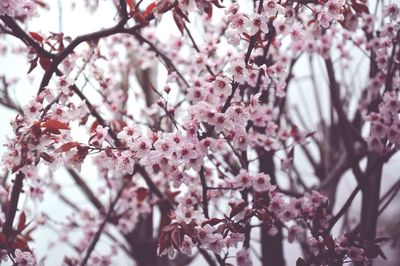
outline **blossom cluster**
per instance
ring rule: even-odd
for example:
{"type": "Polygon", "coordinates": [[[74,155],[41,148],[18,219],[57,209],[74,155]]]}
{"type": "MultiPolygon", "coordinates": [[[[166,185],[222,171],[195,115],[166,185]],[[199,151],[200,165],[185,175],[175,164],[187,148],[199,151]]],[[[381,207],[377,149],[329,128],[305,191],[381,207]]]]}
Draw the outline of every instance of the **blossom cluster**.
{"type": "MultiPolygon", "coordinates": [[[[371,123],[371,127],[370,136],[368,139],[368,147],[373,150],[381,154],[385,154],[392,149],[399,149],[400,145],[400,123],[399,116],[400,104],[398,95],[396,90],[384,93],[382,101],[379,106],[379,112],[373,112],[369,114],[369,119],[371,123]]],[[[400,89],[400,83],[396,86],[400,89]]]]}
{"type": "Polygon", "coordinates": [[[0,14],[1,16],[6,15],[13,17],[20,18],[24,20],[29,19],[36,15],[36,6],[37,4],[30,0],[5,0],[0,2],[0,14]]]}
{"type": "Polygon", "coordinates": [[[372,102],[375,98],[381,98],[378,107],[368,114],[368,119],[371,123],[370,135],[368,138],[368,148],[382,154],[386,154],[391,150],[395,150],[399,149],[400,142],[399,137],[399,103],[398,92],[400,88],[400,78],[399,73],[395,74],[396,63],[395,54],[398,49],[395,44],[399,41],[400,25],[400,12],[397,4],[391,4],[384,7],[384,12],[386,20],[380,32],[380,36],[369,41],[366,48],[372,50],[376,53],[375,62],[379,70],[376,76],[370,78],[370,91],[368,95],[368,101],[372,102]]]}

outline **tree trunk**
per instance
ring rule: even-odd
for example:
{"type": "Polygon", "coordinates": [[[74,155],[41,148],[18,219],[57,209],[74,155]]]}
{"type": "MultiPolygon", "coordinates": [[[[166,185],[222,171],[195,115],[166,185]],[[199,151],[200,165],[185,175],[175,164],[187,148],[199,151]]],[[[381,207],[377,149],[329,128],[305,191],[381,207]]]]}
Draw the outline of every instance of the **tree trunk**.
{"type": "Polygon", "coordinates": [[[365,185],[362,188],[362,198],[361,221],[361,234],[369,240],[374,240],[376,235],[376,231],[378,216],[379,205],[380,191],[382,172],[383,164],[380,160],[380,156],[374,153],[370,153],[368,156],[368,161],[366,170],[367,178],[365,185]]]}
{"type": "MultiPolygon", "coordinates": [[[[284,266],[285,262],[283,254],[283,240],[282,231],[280,228],[275,236],[271,236],[265,231],[261,229],[261,241],[262,263],[263,266],[284,266]]],[[[272,184],[276,184],[275,167],[273,159],[274,152],[259,151],[260,161],[260,167],[259,165],[260,172],[270,175],[272,184]]],[[[268,195],[266,193],[266,198],[268,195]]]]}
{"type": "Polygon", "coordinates": [[[284,266],[285,264],[284,258],[283,255],[283,240],[282,231],[280,228],[277,234],[278,235],[272,236],[268,235],[268,233],[263,230],[262,231],[261,240],[262,240],[261,244],[262,254],[262,265],[265,266],[284,266]]]}

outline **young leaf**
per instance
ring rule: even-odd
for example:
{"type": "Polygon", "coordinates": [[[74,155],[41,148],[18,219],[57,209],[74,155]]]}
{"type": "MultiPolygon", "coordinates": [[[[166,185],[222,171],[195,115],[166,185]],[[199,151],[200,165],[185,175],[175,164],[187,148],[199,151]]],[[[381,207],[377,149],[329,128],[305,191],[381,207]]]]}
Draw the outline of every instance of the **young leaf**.
{"type": "Polygon", "coordinates": [[[79,146],[79,143],[77,142],[70,142],[66,143],[61,146],[54,151],[57,153],[65,152],[70,150],[71,150],[71,149],[79,146]]]}
{"type": "Polygon", "coordinates": [[[43,127],[49,129],[54,129],[65,130],[70,129],[68,125],[68,124],[62,122],[54,119],[50,119],[45,122],[42,123],[41,127],[43,127]]]}
{"type": "Polygon", "coordinates": [[[173,11],[173,16],[175,23],[177,26],[182,35],[184,34],[185,23],[182,18],[177,12],[173,11]]]}
{"type": "Polygon", "coordinates": [[[210,219],[206,221],[204,221],[201,225],[202,227],[206,225],[206,224],[210,224],[212,226],[216,225],[221,222],[225,220],[223,219],[214,218],[210,219]]]}
{"type": "Polygon", "coordinates": [[[143,15],[146,18],[151,14],[156,7],[156,3],[154,2],[152,2],[152,3],[148,5],[143,15]]]}
{"type": "Polygon", "coordinates": [[[50,59],[46,57],[41,56],[40,58],[39,56],[39,63],[41,66],[45,71],[49,71],[51,68],[52,63],[50,59]]]}
{"type": "Polygon", "coordinates": [[[126,2],[129,8],[129,14],[132,15],[134,13],[135,9],[135,4],[133,0],[127,0],[126,2]]]}
{"type": "Polygon", "coordinates": [[[207,15],[209,19],[210,18],[212,17],[212,7],[211,3],[207,2],[204,2],[203,5],[203,9],[207,15]]]}
{"type": "Polygon", "coordinates": [[[22,237],[20,237],[18,236],[14,241],[11,246],[13,250],[17,249],[21,249],[22,251],[26,251],[30,252],[31,251],[26,240],[22,237]]]}
{"type": "Polygon", "coordinates": [[[369,10],[367,6],[366,5],[361,3],[357,3],[356,1],[352,1],[351,5],[354,10],[359,14],[363,13],[368,14],[369,14],[369,10]]]}
{"type": "Polygon", "coordinates": [[[141,202],[146,198],[149,193],[148,189],[141,187],[139,187],[136,192],[136,197],[139,202],[141,202]]]}
{"type": "Polygon", "coordinates": [[[37,64],[38,58],[36,58],[30,61],[30,67],[27,73],[28,74],[29,74],[36,68],[37,64]]]}
{"type": "Polygon", "coordinates": [[[233,218],[235,216],[243,210],[244,210],[247,205],[247,203],[245,202],[241,202],[236,205],[237,206],[232,207],[232,208],[229,218],[233,218]]]}
{"type": "Polygon", "coordinates": [[[22,212],[21,213],[19,217],[18,226],[17,224],[17,229],[19,232],[23,232],[21,231],[25,228],[26,220],[26,216],[24,211],[22,212]]]}
{"type": "Polygon", "coordinates": [[[43,42],[44,38],[39,34],[36,32],[29,32],[29,33],[33,39],[39,42],[43,42]]]}
{"type": "Polygon", "coordinates": [[[35,3],[39,6],[47,10],[49,9],[49,5],[43,1],[41,0],[33,0],[34,4],[35,3]]]}
{"type": "Polygon", "coordinates": [[[213,0],[211,1],[216,7],[221,8],[223,8],[226,7],[219,3],[219,0],[213,0]]]}
{"type": "Polygon", "coordinates": [[[41,152],[40,155],[40,157],[44,159],[46,161],[50,163],[52,163],[54,160],[54,158],[47,153],[45,152],[41,152]]]}

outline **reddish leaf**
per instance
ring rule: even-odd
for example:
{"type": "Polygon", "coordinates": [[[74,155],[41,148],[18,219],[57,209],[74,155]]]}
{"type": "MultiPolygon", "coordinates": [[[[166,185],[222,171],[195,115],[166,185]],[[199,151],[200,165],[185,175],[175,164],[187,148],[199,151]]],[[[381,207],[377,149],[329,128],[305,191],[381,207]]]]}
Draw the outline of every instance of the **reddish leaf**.
{"type": "Polygon", "coordinates": [[[196,237],[197,233],[196,228],[195,230],[195,226],[196,226],[194,222],[189,223],[191,224],[185,224],[187,223],[183,222],[181,224],[184,234],[189,236],[192,237],[196,237]]]}
{"type": "Polygon", "coordinates": [[[357,12],[355,13],[364,13],[369,14],[369,10],[367,6],[365,4],[354,2],[356,1],[352,1],[352,5],[351,3],[352,8],[357,12]]]}
{"type": "Polygon", "coordinates": [[[259,211],[258,215],[257,215],[264,223],[265,224],[272,224],[273,222],[271,217],[268,213],[267,211],[259,211]]]}
{"type": "Polygon", "coordinates": [[[40,157],[44,159],[46,161],[50,163],[52,163],[54,160],[54,158],[48,154],[44,152],[41,152],[40,157]]]}
{"type": "Polygon", "coordinates": [[[234,206],[231,206],[232,208],[229,218],[231,218],[235,216],[243,210],[244,210],[247,205],[247,203],[245,202],[241,202],[234,206]]]}
{"type": "Polygon", "coordinates": [[[135,4],[133,0],[127,0],[126,2],[129,8],[129,13],[132,15],[134,13],[135,9],[135,4]]]}
{"type": "Polygon", "coordinates": [[[52,66],[51,60],[49,58],[45,57],[43,57],[43,56],[39,58],[39,63],[41,66],[45,71],[49,71],[51,68],[51,64],[52,66]]]}
{"type": "Polygon", "coordinates": [[[139,187],[136,191],[136,197],[139,202],[141,202],[146,198],[149,193],[148,189],[141,187],[139,187]]]}
{"type": "Polygon", "coordinates": [[[307,26],[309,26],[314,23],[316,23],[316,19],[312,19],[308,21],[307,26]]]}
{"type": "Polygon", "coordinates": [[[26,216],[24,212],[24,211],[20,213],[19,219],[17,229],[19,232],[22,232],[25,227],[26,221],[26,216]]]}
{"type": "Polygon", "coordinates": [[[214,218],[210,219],[206,221],[205,221],[200,225],[203,227],[207,224],[209,224],[213,226],[225,220],[223,219],[214,218]]]}
{"type": "Polygon", "coordinates": [[[330,250],[334,251],[335,249],[335,243],[332,237],[333,236],[327,236],[323,237],[323,238],[325,246],[327,246],[329,250],[330,250]]]}
{"type": "Polygon", "coordinates": [[[182,35],[184,34],[185,23],[182,18],[177,12],[173,11],[173,16],[175,23],[177,26],[182,35]]]}
{"type": "Polygon", "coordinates": [[[13,243],[12,243],[11,247],[14,249],[21,249],[23,251],[30,251],[30,249],[28,245],[26,240],[25,239],[21,237],[17,237],[13,243]]]}
{"type": "Polygon", "coordinates": [[[65,130],[69,129],[69,128],[68,124],[62,122],[54,119],[50,119],[45,122],[43,122],[41,126],[46,128],[49,129],[56,129],[65,130]]]}
{"type": "Polygon", "coordinates": [[[79,146],[79,143],[77,142],[70,142],[66,143],[61,146],[54,151],[57,153],[65,152],[70,150],[71,150],[71,149],[79,146]]]}
{"type": "Polygon", "coordinates": [[[135,20],[141,24],[142,25],[148,25],[149,23],[141,13],[136,13],[135,16],[135,20]]]}
{"type": "Polygon", "coordinates": [[[97,120],[95,120],[90,127],[90,131],[91,133],[95,133],[96,131],[96,129],[99,124],[97,120]]]}
{"type": "Polygon", "coordinates": [[[188,13],[181,10],[181,9],[177,7],[173,9],[175,10],[173,11],[176,11],[178,15],[179,15],[188,22],[190,23],[189,16],[188,18],[188,13]]]}
{"type": "Polygon", "coordinates": [[[57,135],[61,134],[61,132],[57,129],[51,128],[47,128],[45,129],[44,129],[43,133],[45,134],[52,135],[50,134],[57,135]]]}
{"type": "Polygon", "coordinates": [[[227,225],[225,224],[220,224],[215,231],[217,233],[223,234],[223,233],[227,227],[227,225]]]}
{"type": "Polygon", "coordinates": [[[30,61],[30,67],[27,73],[28,74],[32,72],[36,67],[37,65],[38,58],[36,58],[30,61]]]}
{"type": "Polygon", "coordinates": [[[151,2],[153,3],[149,4],[145,10],[144,14],[142,15],[146,18],[151,14],[156,7],[156,3],[155,2],[151,2]]]}
{"type": "Polygon", "coordinates": [[[81,119],[79,125],[86,125],[87,122],[89,117],[89,114],[84,115],[86,116],[81,117],[81,119]]]}
{"type": "Polygon", "coordinates": [[[227,226],[231,232],[236,233],[244,233],[245,231],[244,227],[239,224],[235,223],[236,224],[229,223],[227,226]]]}
{"type": "Polygon", "coordinates": [[[166,233],[170,233],[175,229],[177,225],[176,224],[172,224],[170,225],[164,226],[161,231],[162,232],[166,233]]]}
{"type": "Polygon", "coordinates": [[[207,2],[205,2],[203,3],[204,7],[203,5],[203,10],[205,11],[208,16],[208,18],[211,18],[212,16],[212,7],[211,3],[207,2]]]}
{"type": "Polygon", "coordinates": [[[106,155],[110,158],[113,158],[114,156],[114,154],[111,148],[112,147],[107,147],[105,150],[106,155]]]}
{"type": "Polygon", "coordinates": [[[63,262],[68,266],[74,266],[75,264],[72,259],[68,257],[64,257],[64,258],[63,262]]]}
{"type": "Polygon", "coordinates": [[[167,197],[167,198],[172,200],[173,199],[178,195],[179,195],[181,191],[179,190],[177,191],[172,192],[170,191],[166,191],[165,193],[167,197]]]}
{"type": "Polygon", "coordinates": [[[168,246],[168,237],[167,233],[162,230],[160,233],[158,243],[157,255],[160,256],[168,246]]]}
{"type": "Polygon", "coordinates": [[[86,157],[88,153],[88,147],[84,147],[78,146],[78,151],[73,157],[73,159],[77,162],[83,162],[83,161],[86,157]]]}
{"type": "Polygon", "coordinates": [[[218,2],[220,1],[218,0],[214,0],[210,1],[217,7],[220,8],[224,8],[224,6],[218,2]]]}
{"type": "Polygon", "coordinates": [[[161,14],[167,12],[170,7],[170,0],[160,0],[162,1],[157,1],[156,8],[158,13],[161,14]]]}
{"type": "Polygon", "coordinates": [[[244,32],[243,33],[244,38],[246,41],[250,41],[251,37],[250,35],[244,32]]]}
{"type": "Polygon", "coordinates": [[[41,7],[45,9],[49,9],[49,8],[48,4],[41,0],[33,0],[33,2],[34,2],[41,7]]]}
{"type": "Polygon", "coordinates": [[[180,230],[177,226],[172,232],[171,235],[171,240],[174,247],[179,250],[181,246],[182,242],[182,238],[180,230]]]}
{"type": "Polygon", "coordinates": [[[39,42],[43,42],[44,38],[39,34],[36,32],[29,32],[29,33],[33,39],[39,42]]]}
{"type": "Polygon", "coordinates": [[[57,49],[53,44],[46,40],[44,40],[44,43],[51,47],[53,51],[54,50],[58,50],[57,49]]]}

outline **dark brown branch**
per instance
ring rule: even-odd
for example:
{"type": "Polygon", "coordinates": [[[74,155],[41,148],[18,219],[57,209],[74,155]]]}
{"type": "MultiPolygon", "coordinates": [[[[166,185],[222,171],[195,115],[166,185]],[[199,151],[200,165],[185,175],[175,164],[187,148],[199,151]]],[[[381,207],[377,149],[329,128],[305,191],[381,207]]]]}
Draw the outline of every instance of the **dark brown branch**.
{"type": "MultiPolygon", "coordinates": [[[[363,174],[356,159],[357,155],[354,149],[353,141],[355,136],[351,133],[352,126],[345,113],[343,109],[340,97],[340,87],[336,80],[335,75],[333,64],[330,59],[326,59],[325,62],[327,70],[328,75],[331,99],[333,105],[338,116],[339,124],[341,128],[342,138],[345,147],[350,157],[351,167],[356,178],[360,182],[362,178],[363,174]]],[[[364,141],[362,138],[362,144],[364,141]]]]}
{"type": "MultiPolygon", "coordinates": [[[[193,45],[193,48],[199,53],[200,53],[200,49],[199,49],[197,44],[194,39],[191,33],[186,24],[184,24],[184,27],[193,45]]],[[[205,64],[205,66],[208,72],[213,76],[215,76],[215,75],[211,68],[208,64],[205,64]]]]}
{"type": "Polygon", "coordinates": [[[170,68],[176,72],[176,73],[179,77],[184,83],[187,87],[190,87],[190,85],[179,70],[177,68],[174,64],[171,59],[162,52],[151,42],[145,38],[135,29],[129,29],[124,31],[125,33],[129,33],[131,34],[141,42],[148,44],[151,50],[155,52],[163,61],[167,67],[168,68],[170,68]]]}
{"type": "Polygon", "coordinates": [[[207,191],[208,189],[205,177],[204,171],[204,167],[201,167],[199,174],[201,182],[202,188],[202,202],[204,214],[207,219],[209,219],[208,204],[208,198],[207,191]]]}
{"type": "Polygon", "coordinates": [[[382,205],[383,206],[379,208],[378,215],[382,214],[382,213],[389,205],[398,193],[400,190],[400,180],[399,180],[390,188],[380,200],[380,205],[382,205]]]}
{"type": "MultiPolygon", "coordinates": [[[[226,101],[220,112],[223,113],[225,113],[229,107],[236,91],[240,84],[236,82],[232,84],[232,92],[231,94],[226,101]]],[[[200,136],[199,140],[202,140],[210,136],[212,133],[215,127],[214,126],[210,126],[207,131],[201,136],[200,136]]]]}
{"type": "Polygon", "coordinates": [[[22,41],[27,45],[33,47],[36,51],[38,55],[47,57],[48,58],[53,59],[57,56],[47,51],[37,42],[32,38],[19,26],[15,20],[10,17],[6,15],[4,16],[0,16],[0,18],[12,31],[15,37],[19,38],[22,41]]]}
{"type": "Polygon", "coordinates": [[[367,171],[364,176],[362,180],[358,184],[337,214],[333,217],[327,230],[329,232],[340,218],[344,215],[347,210],[351,205],[354,199],[358,193],[367,183],[367,182],[374,171],[378,168],[379,168],[382,163],[385,162],[390,159],[392,155],[394,155],[396,151],[392,151],[381,159],[378,160],[374,162],[370,168],[370,171],[367,171]]]}
{"type": "Polygon", "coordinates": [[[163,195],[162,193],[155,184],[150,177],[143,167],[137,164],[135,166],[135,171],[136,171],[141,174],[146,183],[149,187],[150,191],[152,191],[155,195],[161,199],[165,197],[163,195]]]}
{"type": "Polygon", "coordinates": [[[11,193],[11,195],[10,200],[5,219],[5,221],[2,228],[3,233],[5,236],[9,236],[12,232],[12,228],[16,213],[18,205],[19,197],[22,191],[23,179],[25,178],[25,174],[23,172],[19,171],[16,176],[11,193]]]}
{"type": "Polygon", "coordinates": [[[199,247],[198,248],[200,253],[204,258],[210,266],[217,266],[217,265],[208,252],[203,249],[199,247]]]}
{"type": "Polygon", "coordinates": [[[98,230],[94,236],[87,250],[85,255],[80,264],[82,266],[83,266],[87,265],[88,259],[89,261],[90,256],[98,242],[106,224],[107,224],[110,219],[115,207],[115,206],[119,199],[122,194],[124,188],[123,184],[122,187],[119,191],[114,200],[111,204],[107,213],[103,221],[98,230]]]}
{"type": "Polygon", "coordinates": [[[95,206],[97,210],[101,211],[104,208],[102,204],[99,200],[93,193],[92,191],[86,183],[76,171],[70,168],[67,168],[67,170],[80,189],[82,190],[91,203],[95,206]]]}
{"type": "Polygon", "coordinates": [[[46,71],[42,79],[39,90],[39,94],[48,84],[52,76],[57,70],[60,63],[71,54],[74,49],[79,45],[84,42],[93,41],[119,33],[123,32],[123,29],[127,19],[122,19],[118,24],[113,27],[98,31],[83,35],[79,36],[73,40],[70,44],[53,59],[50,69],[46,71]]]}

